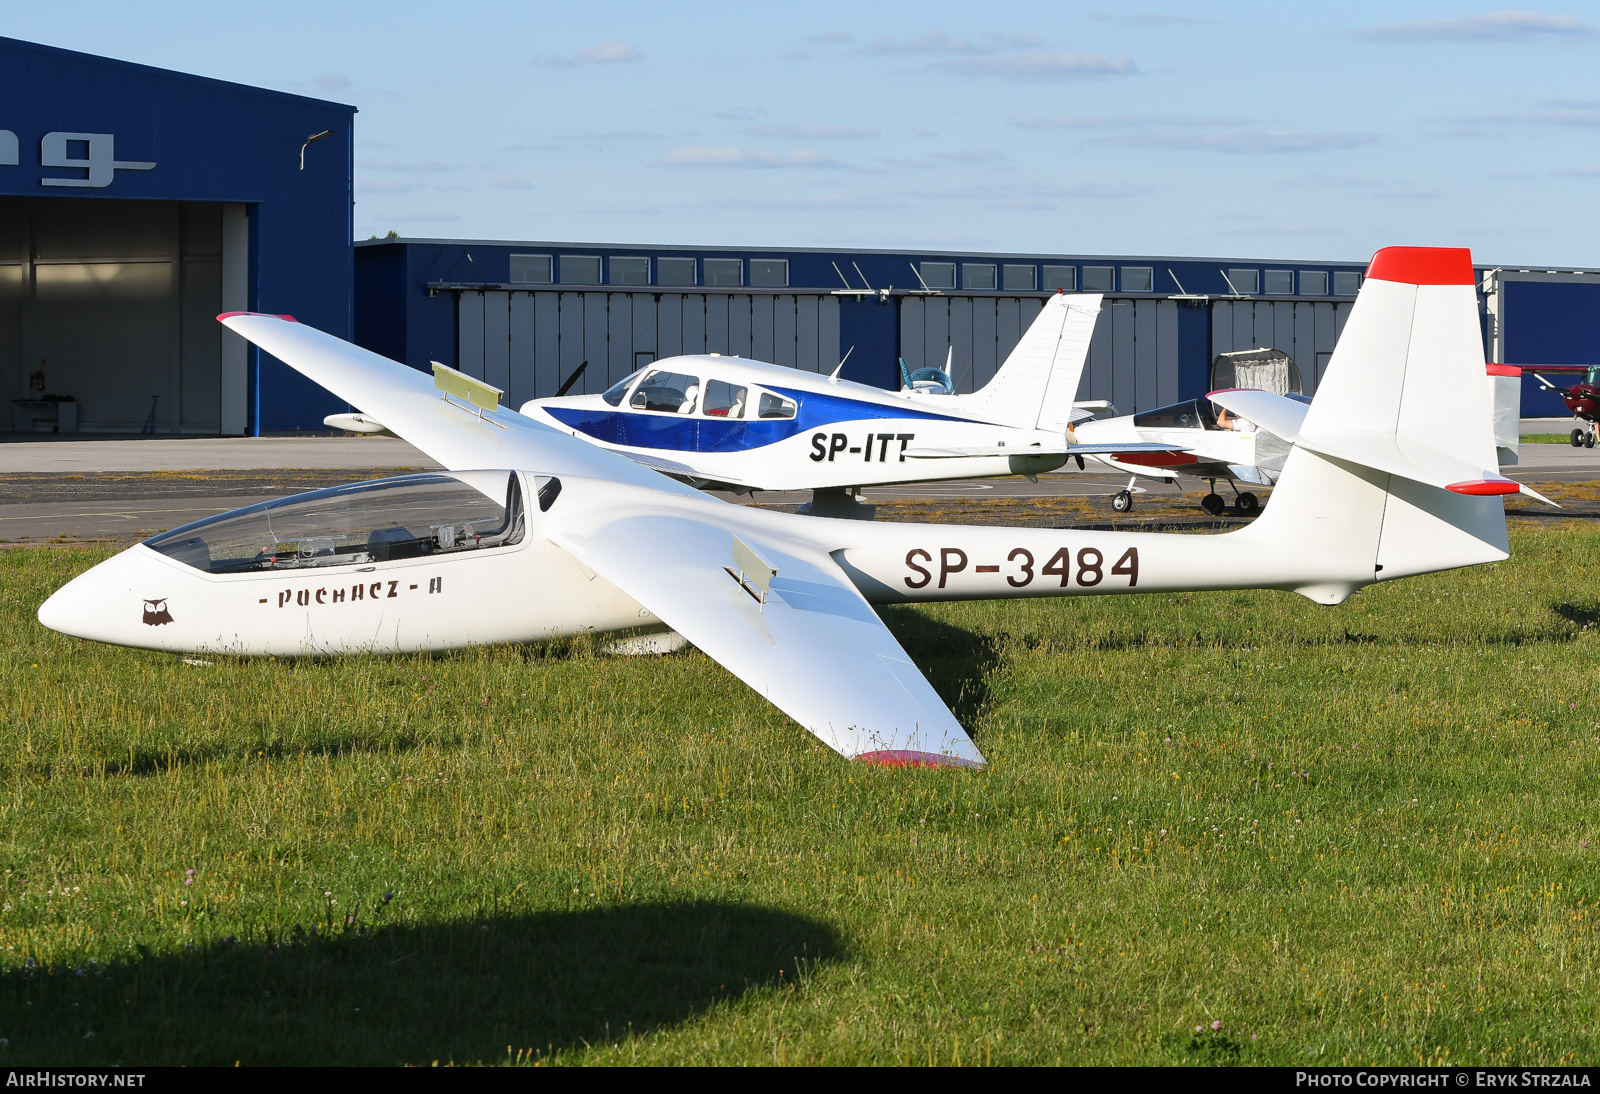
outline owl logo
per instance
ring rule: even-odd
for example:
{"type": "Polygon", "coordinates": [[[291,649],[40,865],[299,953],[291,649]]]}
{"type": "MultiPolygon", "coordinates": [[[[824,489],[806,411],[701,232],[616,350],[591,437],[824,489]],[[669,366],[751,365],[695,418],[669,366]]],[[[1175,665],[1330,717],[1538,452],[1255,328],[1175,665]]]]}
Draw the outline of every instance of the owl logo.
{"type": "Polygon", "coordinates": [[[148,625],[157,626],[175,621],[166,608],[166,598],[152,600],[146,599],[143,603],[143,622],[148,625]]]}

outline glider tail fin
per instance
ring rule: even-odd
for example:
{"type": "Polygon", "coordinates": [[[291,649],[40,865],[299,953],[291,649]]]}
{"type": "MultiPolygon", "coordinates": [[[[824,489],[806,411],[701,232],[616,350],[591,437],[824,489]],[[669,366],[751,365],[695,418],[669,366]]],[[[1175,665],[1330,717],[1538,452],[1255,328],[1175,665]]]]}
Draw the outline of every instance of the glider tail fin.
{"type": "Polygon", "coordinates": [[[992,379],[979,391],[961,398],[973,413],[1017,428],[1045,430],[1065,434],[1103,297],[1099,294],[1056,294],[1051,297],[992,379]]]}
{"type": "Polygon", "coordinates": [[[1467,250],[1395,247],[1377,251],[1330,363],[1304,419],[1268,511],[1257,524],[1263,534],[1282,536],[1286,548],[1352,559],[1352,585],[1298,590],[1317,600],[1336,603],[1360,584],[1504,559],[1509,554],[1501,495],[1518,492],[1520,485],[1499,475],[1493,424],[1493,385],[1485,367],[1471,257],[1467,250]]]}

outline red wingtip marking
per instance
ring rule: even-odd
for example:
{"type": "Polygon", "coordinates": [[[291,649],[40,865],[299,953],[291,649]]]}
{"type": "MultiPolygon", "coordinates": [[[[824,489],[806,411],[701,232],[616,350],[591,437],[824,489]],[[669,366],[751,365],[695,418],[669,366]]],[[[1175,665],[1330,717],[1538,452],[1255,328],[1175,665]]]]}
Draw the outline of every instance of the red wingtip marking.
{"type": "Polygon", "coordinates": [[[1390,247],[1376,251],[1366,272],[1368,278],[1418,285],[1475,285],[1476,281],[1469,248],[1454,248],[1390,247]]]}
{"type": "Polygon", "coordinates": [[[1487,374],[1491,376],[1520,377],[1522,373],[1522,368],[1518,366],[1493,363],[1486,364],[1487,374]]]}
{"type": "Polygon", "coordinates": [[[259,313],[247,311],[230,311],[216,315],[218,322],[239,316],[256,316],[276,318],[291,322],[298,322],[293,315],[285,314],[259,313]]]}
{"type": "Polygon", "coordinates": [[[870,765],[892,767],[971,768],[981,769],[984,765],[977,761],[936,753],[908,750],[882,750],[858,755],[853,758],[858,762],[870,765]]]}
{"type": "Polygon", "coordinates": [[[1506,495],[1518,493],[1520,489],[1520,484],[1510,479],[1472,481],[1450,484],[1446,489],[1460,494],[1481,496],[1506,495]]]}

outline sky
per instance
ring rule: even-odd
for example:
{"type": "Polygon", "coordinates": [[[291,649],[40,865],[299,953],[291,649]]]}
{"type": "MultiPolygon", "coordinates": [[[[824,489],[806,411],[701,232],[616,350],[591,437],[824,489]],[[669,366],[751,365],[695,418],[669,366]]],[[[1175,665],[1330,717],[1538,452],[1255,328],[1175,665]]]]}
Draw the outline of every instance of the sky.
{"type": "Polygon", "coordinates": [[[1479,262],[1600,267],[1600,3],[1527,10],[1445,3],[1224,3],[1141,7],[1091,3],[561,3],[177,2],[6,2],[0,34],[356,105],[356,235],[755,247],[830,247],[1360,261],[1385,244],[1470,246],[1479,262]]]}

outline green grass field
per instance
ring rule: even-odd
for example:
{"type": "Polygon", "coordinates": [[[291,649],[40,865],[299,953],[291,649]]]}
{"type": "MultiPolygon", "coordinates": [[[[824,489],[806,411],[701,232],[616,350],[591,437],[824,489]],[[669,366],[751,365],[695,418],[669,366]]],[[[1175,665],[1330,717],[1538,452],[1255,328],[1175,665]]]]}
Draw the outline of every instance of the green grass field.
{"type": "Polygon", "coordinates": [[[970,727],[993,766],[983,773],[865,768],[838,759],[701,654],[611,660],[583,642],[396,659],[184,661],[58,637],[33,620],[41,598],[102,555],[72,548],[0,552],[1,654],[0,1063],[276,1063],[1547,1063],[1600,1060],[1596,707],[1599,531],[1574,525],[1515,532],[1512,562],[1370,589],[1331,610],[1279,592],[964,605],[884,612],[890,625],[970,727]]]}

